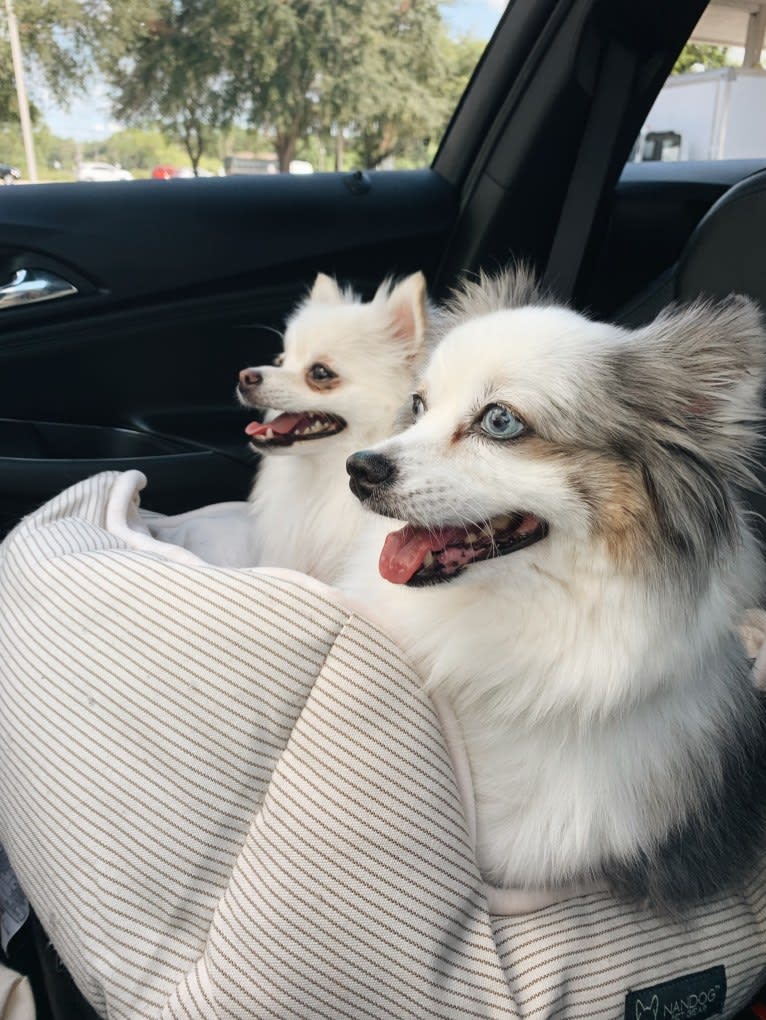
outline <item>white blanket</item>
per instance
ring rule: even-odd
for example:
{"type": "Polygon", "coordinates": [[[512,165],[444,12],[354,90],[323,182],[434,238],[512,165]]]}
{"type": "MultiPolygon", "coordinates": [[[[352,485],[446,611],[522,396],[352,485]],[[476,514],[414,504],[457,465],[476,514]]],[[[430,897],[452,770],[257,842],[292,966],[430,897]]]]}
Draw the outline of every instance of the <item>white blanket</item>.
{"type": "Polygon", "coordinates": [[[721,1015],[734,1016],[766,972],[766,869],[749,879],[741,896],[717,897],[675,923],[615,902],[605,895],[519,897],[486,889],[474,863],[469,775],[452,717],[422,696],[416,677],[394,644],[330,588],[292,572],[213,565],[199,556],[202,518],[245,522],[241,504],[165,522],[137,510],[142,475],[105,473],[69,489],[23,522],[0,548],[0,837],[22,886],[80,989],[103,1016],[126,1018],[458,1018],[625,1017],[675,1005],[674,1020],[712,1015],[688,1004],[726,1001],[721,1015]]]}

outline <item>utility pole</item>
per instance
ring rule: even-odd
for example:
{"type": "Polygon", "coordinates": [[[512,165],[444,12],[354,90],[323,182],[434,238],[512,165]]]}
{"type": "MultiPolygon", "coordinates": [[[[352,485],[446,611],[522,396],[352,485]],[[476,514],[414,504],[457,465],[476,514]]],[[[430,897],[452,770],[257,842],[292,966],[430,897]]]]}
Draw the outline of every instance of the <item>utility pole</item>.
{"type": "Polygon", "coordinates": [[[38,179],[31,122],[23,75],[22,54],[16,19],[12,0],[6,0],[6,5],[8,28],[16,86],[17,97],[29,180],[35,184],[38,179]]]}

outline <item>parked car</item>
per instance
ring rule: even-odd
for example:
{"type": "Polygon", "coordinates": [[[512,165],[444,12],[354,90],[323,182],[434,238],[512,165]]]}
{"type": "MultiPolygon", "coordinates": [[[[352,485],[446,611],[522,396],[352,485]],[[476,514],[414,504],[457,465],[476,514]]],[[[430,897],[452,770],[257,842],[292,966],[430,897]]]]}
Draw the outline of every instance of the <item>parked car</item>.
{"type": "Polygon", "coordinates": [[[166,180],[177,176],[179,172],[178,168],[170,165],[156,165],[151,172],[151,178],[154,179],[166,180]]]}
{"type": "Polygon", "coordinates": [[[128,171],[123,169],[118,165],[102,162],[86,162],[80,164],[77,171],[77,180],[84,182],[109,181],[120,181],[133,180],[133,175],[128,171]]]}
{"type": "MultiPolygon", "coordinates": [[[[195,177],[195,175],[192,167],[187,166],[179,169],[173,174],[174,177],[179,178],[186,179],[195,177]]],[[[217,176],[211,171],[198,166],[196,178],[209,177],[217,176]]]]}
{"type": "MultiPolygon", "coordinates": [[[[192,167],[178,167],[167,165],[156,165],[151,172],[151,178],[165,180],[183,178],[193,178],[195,175],[192,167]]],[[[196,176],[199,177],[211,177],[216,176],[212,171],[199,167],[196,176]]]]}
{"type": "Polygon", "coordinates": [[[19,169],[8,164],[0,163],[0,180],[3,185],[11,185],[22,176],[19,169]]]}
{"type": "MultiPolygon", "coordinates": [[[[254,155],[243,154],[224,157],[224,169],[227,176],[266,174],[272,175],[279,173],[279,162],[276,154],[263,153],[254,155]]],[[[313,166],[309,161],[295,159],[290,161],[289,168],[289,174],[310,174],[314,172],[313,166]]]]}

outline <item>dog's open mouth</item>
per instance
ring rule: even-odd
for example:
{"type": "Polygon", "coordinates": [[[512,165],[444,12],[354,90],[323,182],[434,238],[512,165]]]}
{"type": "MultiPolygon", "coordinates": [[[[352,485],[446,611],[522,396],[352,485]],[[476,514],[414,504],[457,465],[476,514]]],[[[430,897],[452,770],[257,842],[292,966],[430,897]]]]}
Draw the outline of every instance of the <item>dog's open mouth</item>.
{"type": "Polygon", "coordinates": [[[403,528],[387,536],[379,561],[380,574],[388,581],[413,587],[431,585],[453,579],[471,564],[506,555],[531,545],[548,535],[548,524],[531,514],[517,513],[495,517],[485,525],[427,528],[408,524],[403,528]]]}
{"type": "Polygon", "coordinates": [[[283,447],[299,442],[318,439],[337,434],[346,428],[346,422],[338,416],[320,412],[305,411],[307,412],[283,412],[271,421],[266,423],[254,422],[249,423],[245,430],[254,448],[272,447],[276,446],[283,447]]]}

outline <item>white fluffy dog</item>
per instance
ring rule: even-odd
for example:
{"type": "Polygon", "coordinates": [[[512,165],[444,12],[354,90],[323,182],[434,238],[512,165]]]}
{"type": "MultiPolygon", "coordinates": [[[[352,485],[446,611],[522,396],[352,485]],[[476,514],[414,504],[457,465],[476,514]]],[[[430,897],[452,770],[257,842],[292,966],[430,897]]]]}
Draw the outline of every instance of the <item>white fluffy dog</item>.
{"type": "Polygon", "coordinates": [[[263,456],[251,497],[255,565],[294,568],[332,584],[344,564],[365,514],[346,485],[345,462],[350,453],[391,433],[394,416],[411,390],[416,363],[424,341],[426,322],[425,279],[417,272],[395,286],[386,280],[370,302],[364,302],[350,290],[342,291],[330,276],[318,275],[309,296],[289,319],[284,338],[284,351],[275,365],[243,369],[237,392],[242,404],[266,410],[263,422],[255,421],[246,428],[253,448],[263,456]]]}
{"type": "Polygon", "coordinates": [[[477,798],[479,863],[497,885],[543,888],[594,882],[668,910],[729,886],[763,853],[766,810],[766,724],[736,627],[746,607],[757,605],[762,579],[762,557],[743,513],[737,487],[748,484],[766,368],[766,339],[756,308],[744,298],[668,311],[647,327],[632,331],[590,320],[545,298],[523,271],[466,285],[447,309],[442,338],[413,397],[410,428],[348,459],[351,488],[368,509],[409,523],[385,537],[374,526],[345,586],[368,603],[420,669],[430,688],[447,694],[463,730],[477,798]]]}

